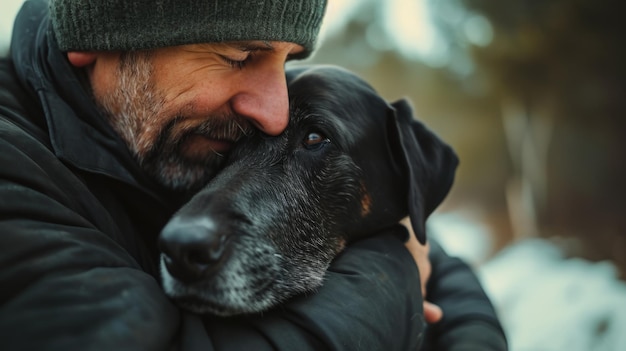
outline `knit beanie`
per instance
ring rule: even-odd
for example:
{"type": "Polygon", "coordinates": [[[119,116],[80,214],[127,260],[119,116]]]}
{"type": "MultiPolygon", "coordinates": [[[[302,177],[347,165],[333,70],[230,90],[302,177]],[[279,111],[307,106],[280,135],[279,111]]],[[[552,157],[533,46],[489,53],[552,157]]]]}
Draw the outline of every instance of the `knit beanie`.
{"type": "Polygon", "coordinates": [[[305,51],[301,57],[306,56],[313,50],[325,10],[327,0],[112,0],[50,0],[51,22],[59,47],[63,51],[77,51],[138,50],[197,43],[204,43],[249,40],[260,40],[293,42],[303,46],[305,51]]]}

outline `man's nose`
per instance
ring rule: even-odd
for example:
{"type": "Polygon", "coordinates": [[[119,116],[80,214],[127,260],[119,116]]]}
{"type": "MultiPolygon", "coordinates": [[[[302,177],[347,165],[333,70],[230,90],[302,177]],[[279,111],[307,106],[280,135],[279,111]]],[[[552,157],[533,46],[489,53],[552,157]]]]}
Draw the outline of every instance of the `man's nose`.
{"type": "Polygon", "coordinates": [[[243,76],[239,83],[241,87],[239,93],[234,96],[231,101],[231,107],[235,113],[245,117],[260,130],[266,134],[273,136],[279,135],[287,126],[289,119],[289,104],[285,72],[283,65],[275,65],[275,67],[264,67],[248,74],[243,76]]]}

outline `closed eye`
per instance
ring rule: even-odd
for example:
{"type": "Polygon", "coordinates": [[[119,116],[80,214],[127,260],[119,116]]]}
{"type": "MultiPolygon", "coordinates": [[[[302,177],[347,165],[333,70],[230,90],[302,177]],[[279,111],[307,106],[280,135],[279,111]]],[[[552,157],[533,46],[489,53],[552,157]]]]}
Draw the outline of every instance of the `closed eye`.
{"type": "Polygon", "coordinates": [[[244,68],[246,64],[250,61],[252,56],[251,54],[247,54],[245,58],[241,59],[234,59],[224,55],[219,55],[220,58],[227,64],[231,67],[231,68],[240,70],[244,68]]]}

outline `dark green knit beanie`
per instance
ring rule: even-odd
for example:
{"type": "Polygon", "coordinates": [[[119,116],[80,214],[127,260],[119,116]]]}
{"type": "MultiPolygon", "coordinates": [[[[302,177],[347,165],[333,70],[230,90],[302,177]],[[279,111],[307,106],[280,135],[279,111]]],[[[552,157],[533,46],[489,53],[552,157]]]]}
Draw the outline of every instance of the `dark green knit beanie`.
{"type": "Polygon", "coordinates": [[[297,43],[306,48],[306,56],[314,47],[326,6],[326,0],[111,0],[50,0],[51,18],[56,38],[61,51],[137,50],[196,43],[203,43],[244,40],[284,41],[297,43]]]}

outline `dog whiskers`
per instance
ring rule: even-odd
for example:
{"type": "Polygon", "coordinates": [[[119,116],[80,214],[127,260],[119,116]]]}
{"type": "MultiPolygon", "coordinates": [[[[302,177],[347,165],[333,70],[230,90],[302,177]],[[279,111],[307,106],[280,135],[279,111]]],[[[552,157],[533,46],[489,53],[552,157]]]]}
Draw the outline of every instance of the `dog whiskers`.
{"type": "Polygon", "coordinates": [[[211,149],[211,150],[215,155],[220,157],[224,157],[224,154],[219,152],[212,148],[211,149]]]}

